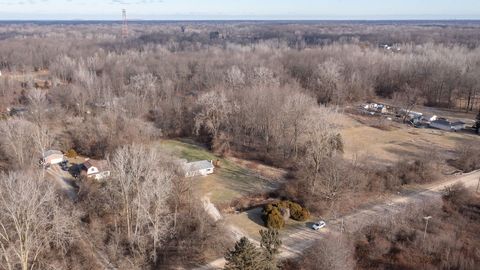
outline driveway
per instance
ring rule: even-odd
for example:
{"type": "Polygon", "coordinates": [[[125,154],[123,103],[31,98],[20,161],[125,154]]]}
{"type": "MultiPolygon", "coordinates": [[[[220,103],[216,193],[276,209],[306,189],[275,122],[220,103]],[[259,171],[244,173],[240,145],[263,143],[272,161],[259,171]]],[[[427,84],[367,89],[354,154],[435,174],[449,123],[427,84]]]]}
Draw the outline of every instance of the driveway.
{"type": "Polygon", "coordinates": [[[46,176],[53,180],[57,186],[59,188],[64,191],[70,199],[75,200],[77,196],[77,193],[73,184],[75,180],[75,179],[69,172],[65,171],[64,172],[58,164],[55,164],[50,166],[44,171],[46,172],[46,176]]]}

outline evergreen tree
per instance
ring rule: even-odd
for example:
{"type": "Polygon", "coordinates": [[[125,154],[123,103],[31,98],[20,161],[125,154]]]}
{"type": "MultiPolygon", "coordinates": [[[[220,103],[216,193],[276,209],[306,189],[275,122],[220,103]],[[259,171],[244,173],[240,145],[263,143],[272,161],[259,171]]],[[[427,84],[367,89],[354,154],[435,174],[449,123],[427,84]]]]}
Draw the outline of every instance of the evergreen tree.
{"type": "Polygon", "coordinates": [[[282,244],[281,239],[280,241],[278,230],[269,228],[268,230],[260,230],[261,240],[260,246],[263,250],[264,260],[264,270],[275,270],[279,268],[277,263],[276,256],[279,252],[279,250],[282,244]]]}
{"type": "Polygon", "coordinates": [[[264,262],[262,254],[256,248],[246,237],[242,237],[235,245],[234,250],[229,250],[225,256],[226,261],[225,270],[255,270],[264,269],[264,262]]]}

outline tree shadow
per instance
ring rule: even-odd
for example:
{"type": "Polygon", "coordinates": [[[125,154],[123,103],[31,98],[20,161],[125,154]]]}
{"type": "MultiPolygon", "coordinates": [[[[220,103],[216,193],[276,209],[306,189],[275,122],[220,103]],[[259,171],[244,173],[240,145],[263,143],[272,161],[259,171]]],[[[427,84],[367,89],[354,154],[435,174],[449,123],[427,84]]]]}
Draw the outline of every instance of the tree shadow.
{"type": "Polygon", "coordinates": [[[265,224],[263,220],[262,219],[262,209],[261,207],[257,207],[247,211],[246,210],[247,216],[250,220],[263,227],[265,227],[265,224]]]}

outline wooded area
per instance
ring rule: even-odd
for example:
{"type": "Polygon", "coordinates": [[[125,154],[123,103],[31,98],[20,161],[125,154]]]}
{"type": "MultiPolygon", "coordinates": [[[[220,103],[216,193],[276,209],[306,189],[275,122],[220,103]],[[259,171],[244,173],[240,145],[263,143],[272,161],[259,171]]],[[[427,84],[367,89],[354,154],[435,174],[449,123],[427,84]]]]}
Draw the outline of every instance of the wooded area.
{"type": "MultiPolygon", "coordinates": [[[[335,211],[345,198],[378,192],[395,193],[401,186],[413,183],[423,184],[437,179],[438,163],[434,151],[424,153],[414,160],[401,160],[388,167],[373,167],[365,162],[343,158],[344,140],[340,134],[338,120],[345,106],[376,99],[384,99],[396,104],[421,105],[471,113],[473,119],[480,107],[480,24],[475,22],[383,22],[254,23],[240,22],[210,23],[206,22],[174,23],[132,22],[127,40],[120,37],[120,23],[59,23],[0,23],[0,152],[0,249],[0,269],[97,269],[111,265],[121,269],[162,269],[197,266],[216,256],[222,256],[234,242],[223,223],[214,221],[202,205],[201,195],[186,178],[182,168],[167,151],[153,147],[153,143],[164,138],[190,139],[221,157],[236,156],[285,169],[289,178],[269,195],[300,203],[316,215],[335,211]],[[112,174],[108,181],[100,183],[81,176],[75,184],[74,200],[52,187],[38,161],[48,149],[70,150],[82,156],[106,161],[112,174]]],[[[395,248],[398,241],[408,249],[426,251],[430,247],[406,235],[407,240],[392,241],[386,246],[391,247],[390,262],[380,260],[378,250],[362,238],[353,243],[342,240],[330,249],[323,243],[304,255],[312,257],[323,249],[323,257],[305,260],[304,269],[350,269],[357,262],[358,269],[378,269],[379,265],[391,266],[391,262],[404,262],[395,248]],[[328,253],[339,259],[335,262],[327,261],[328,253]]],[[[465,172],[480,168],[480,151],[467,142],[459,142],[451,164],[465,172]]],[[[441,266],[445,269],[471,269],[479,260],[478,253],[456,261],[428,262],[432,267],[441,266]]],[[[463,207],[478,207],[478,202],[457,204],[445,200],[445,205],[456,209],[444,212],[451,216],[461,216],[462,224],[470,224],[468,218],[479,220],[475,215],[464,216],[463,207]]],[[[386,238],[382,228],[372,227],[364,236],[375,234],[386,238]]],[[[411,232],[398,227],[396,237],[411,232]]],[[[275,261],[264,269],[278,269],[275,261]]]]}

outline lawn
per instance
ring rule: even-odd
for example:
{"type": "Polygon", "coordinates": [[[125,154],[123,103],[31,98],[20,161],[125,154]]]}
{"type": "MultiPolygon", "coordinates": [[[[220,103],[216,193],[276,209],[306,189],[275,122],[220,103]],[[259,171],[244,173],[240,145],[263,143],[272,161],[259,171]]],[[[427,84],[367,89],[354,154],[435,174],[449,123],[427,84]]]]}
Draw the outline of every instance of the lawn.
{"type": "Polygon", "coordinates": [[[219,164],[215,169],[215,173],[209,176],[192,178],[202,195],[209,197],[212,203],[217,204],[223,204],[231,202],[234,199],[253,193],[270,190],[274,187],[273,182],[253,171],[230,160],[219,157],[210,152],[206,148],[188,141],[168,140],[164,140],[160,142],[160,147],[173,155],[190,161],[207,160],[219,160],[219,164]]]}

